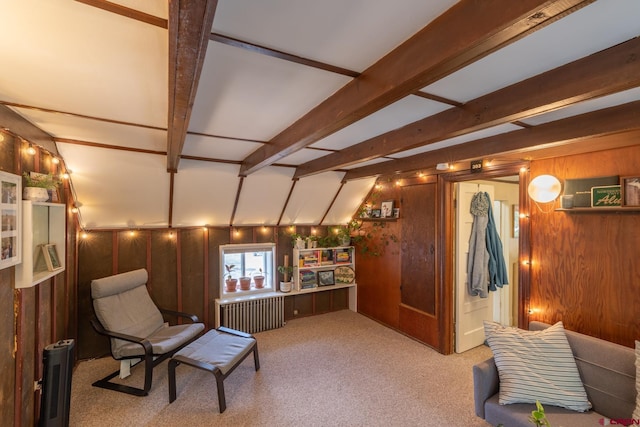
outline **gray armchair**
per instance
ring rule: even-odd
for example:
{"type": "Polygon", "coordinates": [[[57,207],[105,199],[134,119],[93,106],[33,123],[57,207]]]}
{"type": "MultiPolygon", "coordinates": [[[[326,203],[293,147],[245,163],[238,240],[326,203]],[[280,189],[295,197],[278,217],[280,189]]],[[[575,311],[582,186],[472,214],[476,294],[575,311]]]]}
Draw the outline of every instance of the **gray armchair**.
{"type": "Polygon", "coordinates": [[[151,388],[153,368],[199,337],[205,328],[203,323],[199,323],[197,316],[179,312],[159,309],[152,300],[146,288],[148,277],[146,269],[137,270],[93,280],[91,284],[91,292],[96,318],[91,319],[92,326],[100,334],[110,338],[112,357],[118,361],[141,359],[145,366],[144,387],[140,388],[111,382],[121,371],[115,371],[104,378],[93,383],[94,386],[145,397],[151,388]],[[163,313],[191,319],[189,323],[170,326],[164,320],[163,313]]]}

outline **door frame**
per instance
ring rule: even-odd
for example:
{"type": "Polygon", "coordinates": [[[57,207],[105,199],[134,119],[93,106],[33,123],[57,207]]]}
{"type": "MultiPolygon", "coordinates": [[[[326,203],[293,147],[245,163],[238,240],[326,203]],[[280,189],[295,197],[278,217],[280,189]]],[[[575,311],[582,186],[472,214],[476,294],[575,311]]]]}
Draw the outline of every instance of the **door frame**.
{"type": "MultiPolygon", "coordinates": [[[[472,173],[468,170],[443,174],[438,176],[438,209],[436,213],[438,231],[436,244],[441,250],[437,262],[437,290],[439,288],[440,310],[438,314],[441,346],[440,351],[444,354],[453,354],[454,340],[454,315],[455,295],[454,270],[455,266],[454,253],[455,192],[453,191],[454,183],[465,181],[500,178],[504,176],[519,175],[519,211],[521,215],[518,247],[520,261],[526,261],[530,260],[530,231],[528,214],[530,205],[527,193],[527,187],[529,183],[529,161],[486,167],[480,173],[472,173]]],[[[518,268],[518,327],[528,328],[528,317],[527,312],[529,303],[530,273],[529,268],[518,268]]]]}

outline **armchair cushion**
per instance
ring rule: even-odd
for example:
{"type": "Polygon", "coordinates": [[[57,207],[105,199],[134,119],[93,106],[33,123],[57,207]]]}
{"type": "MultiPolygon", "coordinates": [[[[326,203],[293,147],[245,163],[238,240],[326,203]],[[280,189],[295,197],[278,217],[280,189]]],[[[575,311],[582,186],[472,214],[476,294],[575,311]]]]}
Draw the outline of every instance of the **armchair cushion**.
{"type": "MultiPolygon", "coordinates": [[[[169,326],[165,324],[146,338],[151,344],[153,350],[153,354],[163,354],[168,353],[183,345],[186,342],[191,340],[200,334],[204,329],[203,323],[197,323],[193,324],[188,324],[169,326]]],[[[138,356],[145,356],[144,348],[140,345],[119,340],[124,344],[118,347],[114,354],[115,359],[128,358],[138,356]]]]}

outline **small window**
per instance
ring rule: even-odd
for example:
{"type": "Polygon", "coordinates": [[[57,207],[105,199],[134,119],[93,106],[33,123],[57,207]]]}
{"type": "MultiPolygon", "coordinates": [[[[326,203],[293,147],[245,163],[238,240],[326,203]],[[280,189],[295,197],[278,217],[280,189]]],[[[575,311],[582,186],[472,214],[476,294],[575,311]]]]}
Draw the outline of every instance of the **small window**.
{"type": "Polygon", "coordinates": [[[220,246],[220,263],[221,269],[220,292],[220,298],[253,293],[272,292],[275,288],[275,243],[264,243],[262,244],[232,244],[220,246]]]}

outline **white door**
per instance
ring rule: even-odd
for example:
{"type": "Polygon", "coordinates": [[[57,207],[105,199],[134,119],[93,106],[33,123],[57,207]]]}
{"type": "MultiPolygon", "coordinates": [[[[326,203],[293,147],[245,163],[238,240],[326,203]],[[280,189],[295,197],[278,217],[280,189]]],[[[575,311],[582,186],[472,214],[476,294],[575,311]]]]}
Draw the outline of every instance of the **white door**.
{"type": "Polygon", "coordinates": [[[461,182],[457,184],[456,232],[455,281],[456,296],[455,325],[455,352],[461,353],[482,344],[485,340],[483,320],[493,320],[493,292],[489,292],[488,299],[469,295],[467,288],[467,261],[469,253],[469,242],[473,221],[473,216],[470,212],[470,206],[473,195],[479,191],[487,192],[493,202],[494,196],[494,187],[490,185],[461,182]]]}

